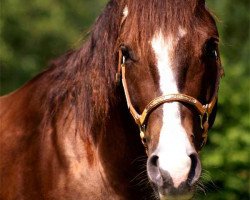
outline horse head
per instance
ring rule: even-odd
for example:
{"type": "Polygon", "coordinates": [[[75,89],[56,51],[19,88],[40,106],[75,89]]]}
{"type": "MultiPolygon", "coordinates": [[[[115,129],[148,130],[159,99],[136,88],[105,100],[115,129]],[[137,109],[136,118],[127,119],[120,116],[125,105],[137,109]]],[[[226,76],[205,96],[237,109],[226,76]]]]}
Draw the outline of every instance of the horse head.
{"type": "Polygon", "coordinates": [[[216,115],[217,95],[220,77],[222,73],[218,48],[219,37],[214,19],[206,8],[204,1],[128,1],[124,7],[119,39],[119,50],[118,79],[121,77],[129,110],[140,128],[142,141],[148,154],[147,167],[147,172],[149,179],[156,191],[162,199],[166,197],[184,197],[191,194],[201,174],[201,164],[198,153],[206,142],[208,129],[212,126],[216,115]]]}

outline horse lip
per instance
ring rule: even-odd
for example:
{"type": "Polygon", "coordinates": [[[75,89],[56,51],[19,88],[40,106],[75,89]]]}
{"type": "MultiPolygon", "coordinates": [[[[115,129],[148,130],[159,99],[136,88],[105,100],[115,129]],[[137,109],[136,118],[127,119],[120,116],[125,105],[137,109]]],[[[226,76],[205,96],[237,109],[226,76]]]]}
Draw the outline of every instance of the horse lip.
{"type": "Polygon", "coordinates": [[[167,184],[165,183],[160,184],[158,183],[162,181],[156,182],[154,182],[149,178],[151,185],[155,193],[158,197],[158,199],[163,200],[191,200],[194,195],[195,189],[195,185],[191,186],[192,185],[188,184],[188,181],[186,181],[180,184],[178,188],[175,187],[167,184]]]}
{"type": "MultiPolygon", "coordinates": [[[[178,188],[165,188],[157,187],[156,191],[157,189],[160,198],[158,199],[163,200],[188,200],[192,199],[192,198],[194,194],[194,187],[190,187],[183,190],[179,190],[178,188]]],[[[183,183],[183,185],[185,184],[187,183],[183,183]]]]}

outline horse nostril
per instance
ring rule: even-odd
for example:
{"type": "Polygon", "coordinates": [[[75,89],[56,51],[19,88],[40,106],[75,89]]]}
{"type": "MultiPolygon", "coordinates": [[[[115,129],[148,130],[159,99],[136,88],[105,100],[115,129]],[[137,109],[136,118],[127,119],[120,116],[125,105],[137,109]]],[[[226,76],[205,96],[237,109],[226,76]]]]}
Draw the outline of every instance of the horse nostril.
{"type": "Polygon", "coordinates": [[[162,179],[159,167],[159,157],[155,155],[152,155],[152,156],[148,158],[147,167],[148,175],[152,182],[158,185],[162,185],[163,184],[163,180],[162,179]]]}
{"type": "Polygon", "coordinates": [[[198,155],[194,153],[189,156],[191,160],[191,166],[190,171],[188,177],[188,181],[189,185],[193,185],[199,178],[201,173],[201,165],[198,155]]]}
{"type": "Polygon", "coordinates": [[[158,161],[159,157],[155,155],[151,156],[149,160],[149,164],[154,165],[152,166],[158,167],[159,166],[159,162],[158,161]]]}

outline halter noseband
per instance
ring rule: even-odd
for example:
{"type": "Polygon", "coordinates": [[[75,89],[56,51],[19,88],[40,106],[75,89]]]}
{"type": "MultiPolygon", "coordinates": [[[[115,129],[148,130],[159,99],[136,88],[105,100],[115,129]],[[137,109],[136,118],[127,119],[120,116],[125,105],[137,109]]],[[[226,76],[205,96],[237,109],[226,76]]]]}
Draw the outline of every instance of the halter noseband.
{"type": "Polygon", "coordinates": [[[140,135],[142,142],[145,147],[147,152],[147,143],[145,135],[146,127],[146,121],[148,118],[151,112],[152,112],[157,108],[163,104],[167,103],[176,102],[186,103],[191,105],[198,111],[200,118],[201,123],[201,127],[203,130],[202,137],[203,141],[200,147],[200,149],[206,144],[208,135],[209,123],[209,117],[212,112],[215,105],[217,101],[217,91],[212,100],[209,104],[203,105],[196,99],[190,96],[183,94],[170,94],[161,96],[154,99],[146,106],[142,113],[143,114],[140,114],[136,111],[131,102],[131,99],[128,90],[126,78],[126,72],[125,59],[122,54],[122,50],[119,50],[119,58],[118,71],[116,75],[116,79],[118,83],[122,77],[122,83],[125,95],[128,108],[136,123],[139,126],[140,130],[140,135]]]}

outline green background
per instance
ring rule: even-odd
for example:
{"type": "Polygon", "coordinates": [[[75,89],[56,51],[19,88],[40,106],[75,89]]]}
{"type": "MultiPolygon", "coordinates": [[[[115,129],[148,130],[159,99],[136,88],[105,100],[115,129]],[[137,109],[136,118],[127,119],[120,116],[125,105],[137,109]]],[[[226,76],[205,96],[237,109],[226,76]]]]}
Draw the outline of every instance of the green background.
{"type": "MultiPolygon", "coordinates": [[[[250,199],[249,192],[250,188],[249,175],[250,120],[249,111],[250,104],[249,63],[250,42],[249,37],[249,29],[250,9],[249,0],[242,0],[238,1],[230,0],[208,0],[207,4],[216,16],[221,38],[221,55],[226,74],[221,83],[219,98],[219,111],[214,128],[210,132],[208,143],[201,154],[204,168],[202,178],[202,182],[205,192],[199,191],[194,199],[223,200],[246,200],[250,199]]],[[[0,15],[0,66],[1,94],[5,94],[19,87],[45,67],[50,60],[58,56],[67,50],[79,46],[83,41],[83,39],[96,17],[101,11],[107,1],[105,0],[63,0],[59,1],[53,0],[0,0],[0,6],[1,10],[0,15]]]]}

